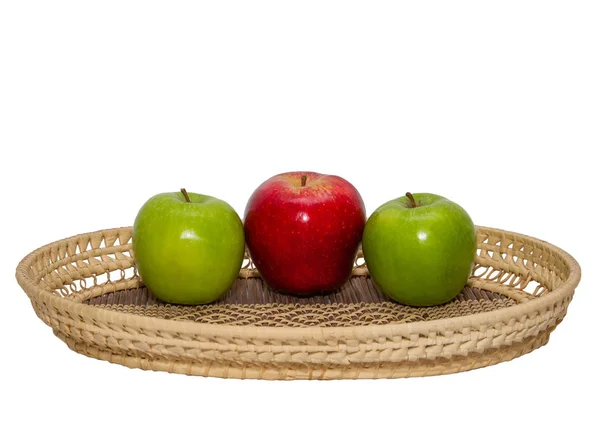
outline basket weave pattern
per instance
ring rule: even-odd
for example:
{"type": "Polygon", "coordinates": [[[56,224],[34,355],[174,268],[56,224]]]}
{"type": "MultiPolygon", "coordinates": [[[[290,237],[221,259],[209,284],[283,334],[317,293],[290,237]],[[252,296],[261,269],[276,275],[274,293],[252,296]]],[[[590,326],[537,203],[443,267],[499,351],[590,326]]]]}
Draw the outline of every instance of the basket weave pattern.
{"type": "Polygon", "coordinates": [[[280,327],[341,327],[415,322],[457,317],[482,312],[488,312],[517,304],[513,299],[489,291],[468,287],[452,302],[439,306],[424,308],[417,308],[398,304],[390,301],[378,291],[369,277],[353,277],[340,292],[331,295],[309,298],[300,298],[285,296],[286,302],[266,302],[260,299],[277,299],[283,296],[272,292],[260,279],[238,279],[229,293],[216,303],[207,305],[193,306],[171,305],[158,300],[144,287],[119,291],[98,296],[84,302],[107,309],[149,317],[191,321],[202,323],[242,326],[248,325],[280,327]]]}
{"type": "Polygon", "coordinates": [[[308,298],[296,298],[272,292],[262,281],[250,260],[246,259],[237,281],[228,294],[216,303],[203,306],[178,306],[161,303],[150,295],[137,276],[131,245],[131,228],[118,228],[79,235],[44,246],[24,258],[17,268],[17,280],[30,298],[36,314],[72,349],[85,355],[132,367],[204,376],[275,379],[389,378],[454,373],[506,361],[531,351],[547,343],[550,333],[563,319],[580,278],[579,265],[568,253],[546,242],[527,236],[490,228],[478,227],[478,250],[475,268],[466,288],[455,300],[439,307],[413,308],[388,301],[372,282],[359,253],[352,279],[336,293],[308,298]]]}

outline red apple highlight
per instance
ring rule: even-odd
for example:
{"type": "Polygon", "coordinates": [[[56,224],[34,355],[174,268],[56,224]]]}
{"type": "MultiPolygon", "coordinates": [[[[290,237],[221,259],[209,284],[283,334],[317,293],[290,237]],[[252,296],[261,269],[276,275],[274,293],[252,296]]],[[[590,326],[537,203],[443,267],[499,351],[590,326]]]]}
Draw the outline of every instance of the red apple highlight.
{"type": "Polygon", "coordinates": [[[366,221],[366,214],[363,200],[354,186],[341,177],[310,172],[290,172],[273,176],[258,187],[248,201],[244,216],[244,226],[247,246],[253,262],[265,281],[276,290],[300,295],[304,295],[335,290],[349,279],[366,221]]]}

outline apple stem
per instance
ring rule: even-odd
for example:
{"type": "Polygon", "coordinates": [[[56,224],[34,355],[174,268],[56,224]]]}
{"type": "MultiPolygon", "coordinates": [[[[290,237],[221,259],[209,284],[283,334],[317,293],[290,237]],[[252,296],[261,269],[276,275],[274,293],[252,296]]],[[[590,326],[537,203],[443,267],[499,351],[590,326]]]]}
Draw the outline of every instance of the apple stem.
{"type": "Polygon", "coordinates": [[[187,192],[185,188],[181,188],[181,191],[186,201],[186,202],[191,203],[191,201],[187,192]]]}
{"type": "Polygon", "coordinates": [[[301,178],[301,187],[304,187],[306,185],[307,177],[306,175],[302,175],[301,178]]]}
{"type": "Polygon", "coordinates": [[[414,208],[418,207],[417,206],[416,200],[412,194],[413,193],[407,192],[406,195],[409,199],[411,203],[411,207],[414,208]]]}

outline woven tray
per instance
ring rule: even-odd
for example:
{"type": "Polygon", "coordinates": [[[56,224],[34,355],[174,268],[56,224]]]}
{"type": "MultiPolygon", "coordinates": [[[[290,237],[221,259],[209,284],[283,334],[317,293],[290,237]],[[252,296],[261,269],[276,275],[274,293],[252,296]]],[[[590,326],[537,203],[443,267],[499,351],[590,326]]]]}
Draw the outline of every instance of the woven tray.
{"type": "Polygon", "coordinates": [[[359,251],[352,278],[336,293],[308,298],[299,298],[272,292],[262,281],[250,260],[246,259],[238,279],[228,294],[216,303],[202,306],[179,306],[159,302],[141,283],[136,273],[131,245],[131,228],[127,227],[83,234],[46,245],[25,257],[18,266],[16,276],[19,283],[30,298],[35,312],[74,351],[95,358],[137,368],[195,375],[240,378],[287,379],[387,378],[447,374],[491,365],[523,355],[547,343],[550,333],[563,319],[580,278],[580,267],[568,253],[546,242],[524,235],[478,226],[478,247],[476,264],[467,286],[457,298],[441,306],[425,308],[407,307],[387,300],[372,282],[359,251]]]}

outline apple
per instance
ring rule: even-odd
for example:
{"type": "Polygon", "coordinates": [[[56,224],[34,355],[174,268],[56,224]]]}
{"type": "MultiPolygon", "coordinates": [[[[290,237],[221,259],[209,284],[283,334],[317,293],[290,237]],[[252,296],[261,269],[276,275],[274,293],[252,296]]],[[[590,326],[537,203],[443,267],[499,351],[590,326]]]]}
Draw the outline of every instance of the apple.
{"type": "Polygon", "coordinates": [[[151,198],[141,207],[134,221],[132,242],[135,260],[139,274],[143,282],[154,295],[165,302],[188,305],[209,303],[218,299],[231,287],[239,273],[243,259],[245,248],[243,225],[240,218],[233,208],[226,202],[210,196],[187,192],[183,188],[181,192],[157,194],[151,198]]]}
{"type": "Polygon", "coordinates": [[[369,218],[365,227],[362,244],[365,261],[372,278],[386,295],[399,303],[415,306],[430,306],[444,303],[456,297],[464,287],[471,273],[475,258],[476,248],[476,231],[472,220],[465,210],[457,204],[439,195],[424,193],[412,194],[408,193],[404,196],[390,201],[377,208],[369,218]]]}
{"type": "Polygon", "coordinates": [[[338,288],[350,278],[366,219],[366,214],[363,200],[354,186],[341,177],[310,172],[288,172],[271,177],[257,188],[248,200],[244,216],[244,226],[249,254],[257,269],[267,284],[276,290],[299,295],[327,292],[338,288]]]}

